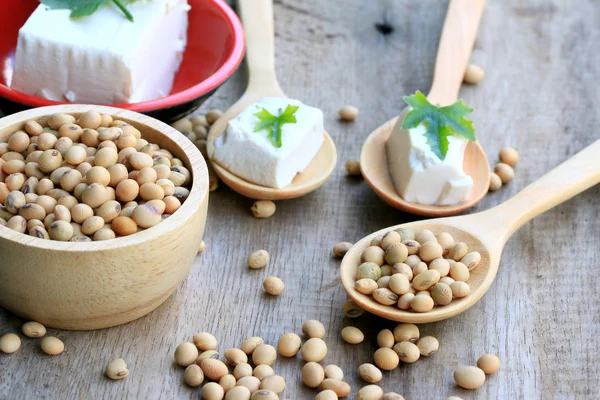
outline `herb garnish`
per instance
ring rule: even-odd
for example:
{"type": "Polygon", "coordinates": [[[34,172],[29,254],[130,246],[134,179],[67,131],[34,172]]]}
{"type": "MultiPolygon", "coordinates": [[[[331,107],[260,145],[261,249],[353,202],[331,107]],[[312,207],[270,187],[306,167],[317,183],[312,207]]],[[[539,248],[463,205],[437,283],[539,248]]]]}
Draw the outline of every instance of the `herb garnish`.
{"type": "Polygon", "coordinates": [[[283,113],[281,107],[278,111],[280,116],[274,116],[267,110],[263,108],[258,112],[253,115],[259,119],[254,128],[254,133],[265,129],[269,132],[268,137],[273,145],[278,148],[282,148],[282,137],[281,132],[282,126],[286,123],[296,123],[297,121],[295,114],[299,107],[288,104],[283,113]]]}
{"type": "Polygon", "coordinates": [[[435,155],[441,160],[445,159],[449,145],[448,136],[452,135],[456,135],[464,137],[471,141],[475,141],[475,131],[471,121],[463,118],[473,112],[473,109],[467,106],[460,100],[449,106],[442,107],[431,104],[423,93],[417,91],[414,95],[404,97],[404,101],[413,109],[406,116],[402,125],[402,129],[408,129],[415,128],[423,123],[427,129],[425,135],[428,144],[435,155]]]}
{"type": "Polygon", "coordinates": [[[135,0],[38,0],[43,4],[53,9],[67,9],[71,10],[70,18],[76,18],[89,16],[96,12],[100,5],[108,1],[112,1],[123,13],[129,21],[134,22],[133,16],[124,5],[137,1],[135,0]]]}

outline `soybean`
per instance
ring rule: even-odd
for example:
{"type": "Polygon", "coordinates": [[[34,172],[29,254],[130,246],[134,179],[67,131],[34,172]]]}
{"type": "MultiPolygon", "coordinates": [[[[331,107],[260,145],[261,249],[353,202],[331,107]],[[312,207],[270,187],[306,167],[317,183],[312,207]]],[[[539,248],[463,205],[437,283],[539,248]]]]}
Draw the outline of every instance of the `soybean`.
{"type": "Polygon", "coordinates": [[[469,279],[470,275],[469,270],[466,265],[461,262],[457,262],[450,267],[450,271],[449,273],[451,278],[452,278],[456,281],[461,281],[465,282],[469,279]]]}
{"type": "Polygon", "coordinates": [[[316,388],[322,383],[325,378],[325,373],[323,367],[319,364],[315,362],[307,362],[302,369],[301,374],[303,383],[307,386],[312,388],[316,388]]]}
{"type": "Polygon", "coordinates": [[[31,321],[24,323],[21,329],[23,333],[26,336],[32,338],[38,338],[42,337],[46,334],[46,330],[45,326],[35,321],[31,321]]]}
{"type": "Polygon", "coordinates": [[[481,259],[481,255],[479,252],[475,251],[473,252],[468,253],[459,261],[462,263],[467,266],[468,270],[471,271],[477,267],[481,259]]]}
{"type": "Polygon", "coordinates": [[[282,336],[281,336],[278,342],[278,351],[281,356],[286,357],[293,357],[297,354],[300,349],[301,345],[301,338],[294,333],[288,333],[282,336]]]}
{"type": "Polygon", "coordinates": [[[401,323],[396,326],[393,331],[394,338],[396,342],[409,341],[415,344],[420,337],[420,333],[419,329],[416,325],[409,323],[401,323]]]}
{"type": "Polygon", "coordinates": [[[55,337],[51,336],[47,336],[42,339],[40,345],[43,352],[49,355],[57,355],[61,354],[64,350],[64,343],[59,339],[55,337]]]}
{"type": "Polygon", "coordinates": [[[283,293],[284,289],[284,285],[283,281],[279,278],[274,276],[270,276],[263,281],[263,287],[266,293],[271,294],[269,295],[277,296],[283,293]]]}
{"type": "Polygon", "coordinates": [[[320,392],[316,395],[315,400],[338,400],[338,395],[332,390],[328,389],[320,392]]]}
{"type": "Polygon", "coordinates": [[[219,381],[219,384],[223,389],[226,392],[235,387],[237,382],[236,378],[232,375],[230,374],[226,374],[228,375],[224,375],[219,381]]]}
{"type": "Polygon", "coordinates": [[[11,354],[15,352],[20,348],[21,344],[21,340],[17,334],[11,333],[5,333],[0,339],[0,351],[6,354],[11,354]]]}
{"type": "Polygon", "coordinates": [[[421,296],[417,295],[412,299],[410,304],[412,309],[417,312],[427,312],[433,309],[434,305],[434,302],[432,298],[428,296],[421,296]]]}
{"type": "Polygon", "coordinates": [[[359,366],[358,371],[359,376],[365,381],[371,383],[376,383],[382,380],[382,372],[374,364],[366,363],[359,366]]]}
{"type": "Polygon", "coordinates": [[[407,341],[397,343],[392,349],[398,354],[400,360],[406,363],[414,363],[419,359],[420,355],[420,351],[417,345],[411,342],[407,341]]]}
{"type": "Polygon", "coordinates": [[[361,343],[364,339],[364,335],[363,333],[359,328],[349,326],[342,329],[341,334],[343,340],[350,344],[356,344],[361,343]]]}
{"type": "Polygon", "coordinates": [[[490,173],[489,190],[490,191],[495,191],[499,190],[502,186],[502,180],[496,173],[492,172],[490,173]]]}
{"type": "Polygon", "coordinates": [[[253,269],[257,269],[265,267],[268,263],[270,259],[269,253],[265,250],[257,250],[248,256],[248,266],[253,269]]]}
{"type": "Polygon", "coordinates": [[[302,332],[310,338],[323,338],[325,335],[325,328],[322,323],[316,320],[308,320],[303,323],[302,328],[302,332]]]}
{"type": "Polygon", "coordinates": [[[272,375],[263,379],[260,384],[260,389],[270,390],[271,391],[278,394],[282,392],[285,388],[286,384],[284,378],[278,375],[272,375]]]}
{"type": "Polygon", "coordinates": [[[387,348],[380,348],[375,352],[374,357],[375,364],[380,368],[384,370],[392,370],[397,367],[399,363],[399,359],[398,355],[394,350],[387,348]]]}
{"type": "Polygon", "coordinates": [[[388,392],[383,395],[382,400],[405,400],[403,396],[399,395],[398,393],[392,392],[388,392]]]}
{"type": "Polygon", "coordinates": [[[335,365],[329,365],[324,368],[325,376],[327,378],[342,380],[343,380],[344,376],[344,374],[342,370],[339,366],[335,365]]]}
{"type": "Polygon", "coordinates": [[[435,303],[439,305],[448,305],[452,300],[453,296],[452,291],[449,285],[442,283],[438,282],[430,288],[431,296],[435,303]]]}
{"type": "Polygon", "coordinates": [[[260,389],[252,393],[251,400],[279,400],[279,396],[274,392],[269,390],[264,389],[260,389]]]}
{"type": "Polygon", "coordinates": [[[256,348],[252,354],[252,360],[255,365],[265,364],[271,366],[275,361],[277,357],[277,352],[273,346],[266,344],[261,344],[256,348]]]}
{"type": "Polygon", "coordinates": [[[439,341],[432,336],[426,336],[418,340],[416,344],[419,350],[421,355],[428,357],[438,351],[439,347],[439,341]]]}
{"type": "Polygon", "coordinates": [[[479,368],[471,366],[459,366],[454,372],[454,379],[457,385],[465,389],[476,389],[482,386],[485,381],[485,373],[479,368]]]}
{"type": "Polygon", "coordinates": [[[357,305],[351,300],[347,300],[343,305],[342,310],[345,316],[346,316],[350,318],[357,318],[362,315],[364,314],[364,310],[357,305]]]}
{"type": "Polygon", "coordinates": [[[339,115],[342,120],[347,121],[354,121],[358,115],[359,113],[359,109],[354,106],[350,105],[346,105],[339,110],[339,115]]]}
{"type": "Polygon", "coordinates": [[[176,363],[181,366],[187,367],[195,362],[198,356],[198,350],[194,344],[188,342],[184,342],[177,346],[174,354],[176,363]]]}
{"type": "Polygon", "coordinates": [[[352,243],[346,242],[341,242],[336,244],[333,248],[333,252],[336,257],[343,257],[352,246],[352,243]]]}
{"type": "Polygon", "coordinates": [[[513,148],[511,147],[504,147],[500,150],[499,155],[499,157],[502,163],[504,163],[512,167],[518,163],[519,159],[519,155],[517,151],[513,148]]]}
{"type": "Polygon", "coordinates": [[[384,392],[379,386],[375,385],[367,385],[359,390],[357,394],[357,400],[380,400],[382,397],[384,392]]]}
{"type": "Polygon", "coordinates": [[[500,360],[496,355],[492,354],[487,354],[480,357],[477,362],[477,367],[481,369],[487,375],[495,373],[500,369],[500,360]]]}
{"type": "Polygon", "coordinates": [[[471,84],[473,85],[477,84],[481,81],[483,80],[485,74],[483,69],[480,67],[474,64],[469,64],[466,69],[465,72],[464,79],[465,83],[471,84]]]}
{"type": "Polygon", "coordinates": [[[194,335],[193,340],[195,346],[201,351],[214,350],[217,346],[217,341],[215,337],[211,334],[207,332],[202,332],[194,335]]]}
{"type": "Polygon", "coordinates": [[[121,380],[127,378],[129,375],[129,371],[127,367],[127,364],[123,358],[117,358],[119,359],[114,359],[109,362],[106,368],[105,373],[107,377],[113,380],[121,380]]]}
{"type": "Polygon", "coordinates": [[[345,165],[347,175],[352,176],[362,176],[360,162],[357,160],[348,160],[345,165]]]}
{"type": "MultiPolygon", "coordinates": [[[[250,337],[243,341],[241,345],[240,344],[240,349],[249,355],[252,354],[255,349],[260,345],[264,343],[263,339],[259,337],[250,337]]],[[[215,338],[215,342],[216,344],[216,340],[215,338]]]]}
{"type": "Polygon", "coordinates": [[[351,388],[349,384],[341,380],[327,378],[321,383],[320,388],[322,390],[332,390],[339,397],[345,397],[349,395],[351,391],[351,388]]]}
{"type": "Polygon", "coordinates": [[[242,350],[235,348],[231,348],[227,350],[226,350],[224,354],[226,359],[231,365],[235,367],[239,364],[244,363],[244,364],[248,362],[248,358],[246,354],[242,350]]]}
{"type": "Polygon", "coordinates": [[[217,383],[213,382],[209,382],[203,386],[202,391],[202,398],[205,400],[222,400],[225,394],[224,389],[217,383]]]}
{"type": "Polygon", "coordinates": [[[256,218],[269,218],[275,213],[276,209],[275,203],[269,200],[260,200],[255,202],[251,208],[251,211],[256,218]]]}
{"type": "Polygon", "coordinates": [[[377,343],[380,348],[392,348],[395,342],[393,332],[388,329],[384,329],[379,332],[379,333],[377,337],[377,343]]]}
{"type": "Polygon", "coordinates": [[[273,369],[270,365],[260,364],[262,365],[258,365],[254,368],[253,375],[262,380],[267,377],[275,374],[273,369]]]}
{"type": "Polygon", "coordinates": [[[250,375],[251,376],[245,376],[239,379],[236,383],[236,387],[241,387],[239,386],[246,387],[249,391],[249,393],[252,393],[258,390],[261,384],[261,382],[259,379],[255,377],[250,375]]]}
{"type": "Polygon", "coordinates": [[[304,345],[301,350],[301,353],[304,360],[308,362],[312,361],[316,362],[320,362],[324,359],[327,353],[327,346],[323,340],[318,338],[310,338],[304,345]]]}
{"type": "Polygon", "coordinates": [[[503,184],[509,183],[509,182],[513,180],[515,175],[514,172],[513,168],[509,165],[504,163],[498,163],[494,168],[494,172],[499,176],[503,184]]]}
{"type": "Polygon", "coordinates": [[[218,381],[224,376],[228,374],[228,369],[226,365],[221,361],[217,359],[213,358],[206,358],[200,362],[200,366],[203,372],[205,377],[209,379],[214,381],[218,381]]]}

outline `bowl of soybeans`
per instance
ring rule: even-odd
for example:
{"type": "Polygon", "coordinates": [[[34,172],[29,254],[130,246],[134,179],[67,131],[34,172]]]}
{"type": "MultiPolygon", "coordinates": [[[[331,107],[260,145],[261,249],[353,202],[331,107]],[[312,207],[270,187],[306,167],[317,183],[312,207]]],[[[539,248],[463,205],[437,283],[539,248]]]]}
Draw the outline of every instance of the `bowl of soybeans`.
{"type": "Polygon", "coordinates": [[[79,330],[100,329],[129,322],[147,314],[165,301],[187,275],[202,241],[208,205],[208,173],[207,164],[196,147],[175,129],[148,116],[112,107],[89,105],[63,105],[32,109],[0,119],[0,281],[0,305],[25,319],[38,321],[50,327],[79,330]]]}
{"type": "Polygon", "coordinates": [[[388,319],[403,322],[422,323],[438,321],[460,313],[467,309],[472,302],[464,301],[471,296],[481,296],[473,290],[480,286],[489,267],[489,254],[483,245],[477,238],[462,231],[447,226],[435,224],[434,220],[429,224],[405,224],[383,229],[364,238],[351,247],[345,255],[341,267],[341,275],[343,286],[350,297],[360,308],[388,319]]]}

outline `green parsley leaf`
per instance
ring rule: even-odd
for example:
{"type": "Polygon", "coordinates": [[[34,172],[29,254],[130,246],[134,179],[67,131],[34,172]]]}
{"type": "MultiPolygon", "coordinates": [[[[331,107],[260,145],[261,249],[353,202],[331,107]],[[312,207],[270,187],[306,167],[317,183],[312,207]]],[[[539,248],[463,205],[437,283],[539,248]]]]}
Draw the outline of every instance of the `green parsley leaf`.
{"type": "Polygon", "coordinates": [[[53,9],[67,9],[71,10],[70,18],[77,18],[89,16],[96,12],[100,5],[108,1],[112,1],[123,13],[128,20],[134,22],[132,14],[127,9],[123,3],[128,4],[136,0],[38,0],[43,4],[53,9]]]}
{"type": "Polygon", "coordinates": [[[414,95],[404,97],[404,101],[413,109],[406,116],[402,125],[403,129],[417,128],[422,122],[427,128],[425,135],[428,144],[435,155],[441,160],[445,159],[448,149],[449,144],[448,137],[452,135],[456,135],[464,137],[471,141],[475,141],[475,131],[471,121],[463,118],[473,112],[473,109],[467,106],[460,100],[449,106],[441,107],[431,104],[423,93],[417,91],[414,95]]]}
{"type": "Polygon", "coordinates": [[[282,148],[282,139],[281,130],[283,125],[287,123],[296,123],[297,121],[295,114],[299,107],[288,104],[283,113],[281,108],[278,110],[279,116],[272,115],[269,111],[263,108],[258,112],[253,115],[259,119],[254,128],[254,133],[265,129],[268,131],[268,137],[273,145],[278,148],[282,148]]]}

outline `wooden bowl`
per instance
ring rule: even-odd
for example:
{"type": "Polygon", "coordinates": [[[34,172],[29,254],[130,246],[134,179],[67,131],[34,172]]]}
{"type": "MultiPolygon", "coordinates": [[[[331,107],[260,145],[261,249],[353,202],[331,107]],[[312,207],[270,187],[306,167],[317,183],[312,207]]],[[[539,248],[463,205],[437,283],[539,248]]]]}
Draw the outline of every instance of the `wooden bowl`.
{"type": "Polygon", "coordinates": [[[117,116],[139,129],[145,139],[168,150],[181,159],[192,174],[192,185],[189,196],[178,211],[157,225],[130,236],[97,242],[62,242],[40,239],[0,226],[0,306],[28,320],[35,320],[49,327],[78,330],[99,329],[126,323],[146,315],[165,301],[185,278],[197,254],[205,226],[208,202],[208,174],[207,165],[197,148],[179,132],[165,124],[145,115],[112,107],[85,105],[59,105],[28,110],[0,119],[0,142],[4,142],[12,132],[22,127],[24,122],[30,119],[38,119],[57,112],[63,112],[77,115],[89,110],[95,110],[117,116]]]}

